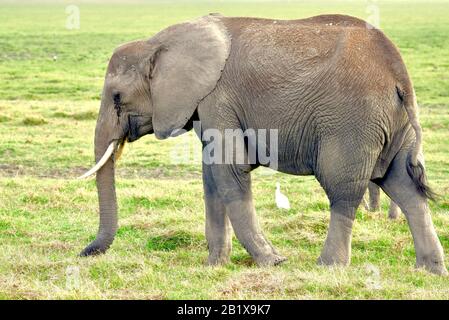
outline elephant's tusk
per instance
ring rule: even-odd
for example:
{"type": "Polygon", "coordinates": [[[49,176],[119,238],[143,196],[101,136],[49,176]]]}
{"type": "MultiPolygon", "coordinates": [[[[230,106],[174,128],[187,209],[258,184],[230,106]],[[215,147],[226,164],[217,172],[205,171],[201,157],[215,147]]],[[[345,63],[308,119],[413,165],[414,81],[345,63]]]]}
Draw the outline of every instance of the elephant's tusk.
{"type": "Polygon", "coordinates": [[[123,142],[120,143],[114,156],[115,157],[115,161],[118,161],[123,151],[126,141],[124,138],[123,142]]]}
{"type": "Polygon", "coordinates": [[[108,147],[106,151],[102,157],[95,166],[78,178],[79,179],[83,179],[88,177],[94,174],[95,173],[106,163],[113,153],[115,149],[117,144],[116,141],[113,141],[108,147]]]}

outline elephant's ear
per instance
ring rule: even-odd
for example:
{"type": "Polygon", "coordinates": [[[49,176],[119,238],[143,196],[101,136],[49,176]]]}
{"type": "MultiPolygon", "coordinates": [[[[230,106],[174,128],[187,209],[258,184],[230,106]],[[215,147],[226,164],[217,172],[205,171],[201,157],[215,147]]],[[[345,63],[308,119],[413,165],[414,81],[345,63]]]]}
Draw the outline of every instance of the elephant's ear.
{"type": "Polygon", "coordinates": [[[192,21],[172,26],[162,31],[149,40],[149,43],[158,48],[151,60],[153,65],[151,69],[150,82],[153,111],[153,125],[155,134],[158,139],[164,139],[175,133],[179,129],[183,128],[193,114],[199,103],[203,99],[213,90],[220,78],[230,51],[230,38],[219,17],[213,16],[207,16],[192,21]]]}

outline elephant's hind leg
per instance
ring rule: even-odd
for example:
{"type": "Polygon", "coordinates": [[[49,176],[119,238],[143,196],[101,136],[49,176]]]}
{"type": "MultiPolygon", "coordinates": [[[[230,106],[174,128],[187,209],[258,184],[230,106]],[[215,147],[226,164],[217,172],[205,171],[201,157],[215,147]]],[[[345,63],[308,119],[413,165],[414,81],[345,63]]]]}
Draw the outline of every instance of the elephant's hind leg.
{"type": "Polygon", "coordinates": [[[376,159],[367,159],[357,146],[348,146],[335,140],[333,141],[322,142],[318,159],[318,165],[316,171],[316,177],[324,189],[330,201],[331,217],[327,237],[317,263],[327,265],[349,265],[351,256],[351,247],[352,227],[355,217],[356,210],[360,204],[368,187],[369,179],[376,159]]]}
{"type": "Polygon", "coordinates": [[[351,245],[352,229],[355,213],[355,207],[347,207],[342,203],[331,206],[331,214],[327,237],[324,244],[320,257],[318,259],[318,264],[327,265],[347,265],[350,263],[351,251],[351,245]]]}
{"type": "Polygon", "coordinates": [[[404,150],[398,153],[385,177],[381,180],[377,181],[381,187],[400,208],[404,213],[410,227],[414,242],[416,254],[416,267],[424,267],[432,273],[441,274],[448,274],[444,262],[443,250],[434,228],[430,214],[427,199],[421,195],[406,170],[406,162],[408,151],[404,150]]]}

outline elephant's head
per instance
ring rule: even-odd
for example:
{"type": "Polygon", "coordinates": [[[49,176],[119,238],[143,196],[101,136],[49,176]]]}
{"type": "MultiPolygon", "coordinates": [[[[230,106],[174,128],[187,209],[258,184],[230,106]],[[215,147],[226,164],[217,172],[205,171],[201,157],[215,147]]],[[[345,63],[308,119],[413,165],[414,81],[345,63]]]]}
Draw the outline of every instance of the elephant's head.
{"type": "Polygon", "coordinates": [[[100,212],[100,225],[97,237],[81,254],[85,256],[104,252],[112,244],[117,228],[117,204],[115,192],[114,162],[121,147],[125,141],[132,142],[147,134],[154,133],[158,139],[164,139],[184,127],[195,111],[200,101],[214,89],[220,77],[230,50],[230,39],[218,16],[207,16],[196,20],[169,27],[148,40],[131,42],[116,49],[109,62],[105,78],[100,109],[95,132],[95,153],[96,165],[82,177],[96,173],[100,212]]]}

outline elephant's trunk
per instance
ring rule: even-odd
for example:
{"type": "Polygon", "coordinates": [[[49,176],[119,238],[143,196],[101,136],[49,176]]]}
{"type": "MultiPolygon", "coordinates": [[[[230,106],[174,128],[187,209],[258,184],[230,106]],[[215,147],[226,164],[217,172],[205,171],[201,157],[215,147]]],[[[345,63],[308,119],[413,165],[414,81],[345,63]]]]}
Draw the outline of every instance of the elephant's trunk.
{"type": "MultiPolygon", "coordinates": [[[[115,188],[114,154],[112,154],[97,172],[96,181],[98,193],[100,221],[97,236],[95,240],[81,252],[81,256],[85,256],[99,254],[105,252],[113,242],[117,229],[117,202],[115,188]]],[[[95,137],[95,156],[97,164],[103,158],[106,152],[110,147],[114,139],[111,140],[111,136],[105,122],[110,124],[101,115],[101,108],[100,110],[100,116],[97,122],[95,137]]],[[[114,152],[116,144],[114,141],[114,152]]],[[[112,132],[117,129],[111,129],[112,132]]]]}

